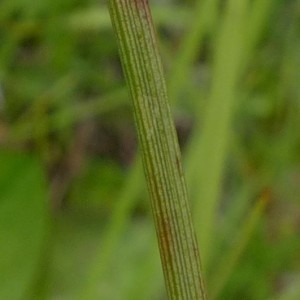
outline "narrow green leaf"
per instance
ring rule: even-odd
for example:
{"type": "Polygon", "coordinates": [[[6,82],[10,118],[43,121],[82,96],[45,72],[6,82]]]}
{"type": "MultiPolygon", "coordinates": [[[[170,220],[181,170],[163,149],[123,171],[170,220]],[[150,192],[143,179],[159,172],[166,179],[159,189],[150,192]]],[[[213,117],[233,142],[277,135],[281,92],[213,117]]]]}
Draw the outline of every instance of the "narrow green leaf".
{"type": "Polygon", "coordinates": [[[171,101],[176,102],[180,95],[184,86],[189,78],[189,73],[196,57],[202,49],[203,42],[205,37],[212,29],[216,22],[218,7],[220,0],[206,0],[202,1],[197,1],[194,9],[194,13],[192,16],[192,22],[185,35],[173,66],[169,81],[170,97],[171,101]]]}
{"type": "Polygon", "coordinates": [[[12,300],[23,299],[31,293],[30,289],[33,285],[38,270],[44,243],[48,220],[47,209],[47,199],[45,185],[41,168],[37,161],[25,155],[1,152],[0,157],[0,262],[0,299],[12,300]]]}
{"type": "Polygon", "coordinates": [[[87,277],[87,281],[83,285],[83,287],[77,299],[88,300],[96,299],[98,294],[98,286],[105,277],[107,269],[111,265],[115,251],[120,242],[120,237],[128,227],[130,213],[137,202],[138,196],[143,186],[141,182],[140,170],[141,168],[140,159],[137,159],[131,170],[123,187],[121,190],[119,200],[112,211],[112,215],[106,229],[98,252],[99,254],[94,260],[87,277]]]}
{"type": "Polygon", "coordinates": [[[189,146],[189,151],[187,159],[187,164],[188,182],[192,189],[192,194],[196,199],[194,214],[196,222],[196,228],[202,249],[202,257],[205,271],[207,267],[214,235],[214,230],[215,214],[219,199],[221,188],[221,183],[229,142],[231,138],[231,124],[237,100],[238,86],[238,82],[242,73],[242,68],[244,60],[244,46],[246,27],[248,0],[230,0],[224,12],[224,17],[220,31],[217,38],[215,51],[214,55],[213,78],[210,97],[205,114],[204,124],[198,124],[189,146]]]}
{"type": "Polygon", "coordinates": [[[247,245],[253,234],[253,232],[256,228],[257,225],[260,220],[265,209],[270,200],[270,196],[268,192],[263,192],[259,198],[255,205],[250,212],[246,220],[243,222],[235,240],[234,246],[224,255],[216,269],[214,273],[214,276],[211,281],[211,299],[217,299],[221,291],[226,284],[230,276],[240,257],[247,245]]]}

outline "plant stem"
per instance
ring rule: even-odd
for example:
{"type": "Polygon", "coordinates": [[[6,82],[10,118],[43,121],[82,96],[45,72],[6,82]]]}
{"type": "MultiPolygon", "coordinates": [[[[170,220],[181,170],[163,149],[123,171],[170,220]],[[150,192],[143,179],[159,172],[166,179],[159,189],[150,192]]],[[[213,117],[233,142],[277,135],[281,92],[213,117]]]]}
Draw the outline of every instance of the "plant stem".
{"type": "Polygon", "coordinates": [[[126,79],[131,93],[136,124],[143,160],[144,169],[146,177],[156,229],[167,290],[169,299],[206,299],[206,295],[203,281],[197,244],[188,203],[187,191],[182,169],[180,152],[175,129],[169,106],[164,75],[155,37],[150,11],[147,0],[109,0],[109,8],[112,21],[118,40],[121,59],[126,79]]]}

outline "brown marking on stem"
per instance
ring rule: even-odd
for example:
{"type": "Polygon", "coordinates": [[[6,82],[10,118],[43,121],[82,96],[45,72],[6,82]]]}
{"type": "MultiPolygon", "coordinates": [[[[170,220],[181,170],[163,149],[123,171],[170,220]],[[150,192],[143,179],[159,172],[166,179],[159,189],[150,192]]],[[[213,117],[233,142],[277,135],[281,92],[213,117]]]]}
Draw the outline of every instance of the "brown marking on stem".
{"type": "Polygon", "coordinates": [[[177,169],[181,177],[182,176],[183,176],[182,166],[181,164],[181,160],[179,154],[176,154],[176,156],[175,160],[177,169]]]}
{"type": "Polygon", "coordinates": [[[159,191],[155,177],[153,181],[153,185],[155,196],[154,196],[157,206],[158,206],[158,210],[156,210],[156,216],[157,221],[161,226],[161,228],[158,224],[159,230],[159,234],[161,238],[163,243],[166,247],[168,249],[170,249],[172,245],[171,246],[172,237],[172,233],[169,219],[165,216],[163,214],[163,210],[165,210],[161,208],[161,204],[163,203],[159,197],[159,191]]]}
{"type": "MultiPolygon", "coordinates": [[[[164,201],[161,199],[158,186],[157,179],[155,176],[152,176],[152,181],[153,183],[151,191],[154,194],[152,206],[154,207],[154,216],[156,225],[156,229],[158,233],[159,242],[160,248],[160,255],[164,265],[167,271],[170,267],[170,272],[165,273],[165,278],[168,283],[174,281],[170,279],[176,272],[175,268],[177,264],[174,261],[175,257],[173,252],[172,254],[172,247],[174,250],[174,244],[173,242],[175,238],[172,233],[172,227],[171,220],[168,215],[165,215],[164,212],[167,214],[167,208],[161,206],[164,206],[164,201]]],[[[174,289],[177,290],[177,286],[174,286],[174,289]]]]}
{"type": "Polygon", "coordinates": [[[148,0],[136,0],[134,1],[138,4],[136,5],[141,5],[148,6],[149,5],[148,0]]]}
{"type": "MultiPolygon", "coordinates": [[[[161,217],[161,230],[160,234],[164,244],[169,251],[172,245],[172,237],[171,228],[169,222],[170,221],[163,217],[161,217]]],[[[172,258],[170,257],[165,257],[169,260],[172,258]]],[[[171,254],[167,250],[168,256],[171,254]]]]}
{"type": "Polygon", "coordinates": [[[149,19],[150,15],[150,12],[148,0],[135,0],[136,6],[139,10],[142,10],[146,17],[149,19]]]}

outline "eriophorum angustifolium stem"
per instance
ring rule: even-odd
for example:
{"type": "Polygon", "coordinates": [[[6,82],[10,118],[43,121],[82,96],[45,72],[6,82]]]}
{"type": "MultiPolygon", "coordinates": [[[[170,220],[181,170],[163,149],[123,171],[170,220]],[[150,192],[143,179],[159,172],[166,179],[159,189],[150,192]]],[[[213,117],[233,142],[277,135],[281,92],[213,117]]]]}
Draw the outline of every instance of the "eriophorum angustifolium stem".
{"type": "Polygon", "coordinates": [[[158,239],[163,270],[169,299],[183,299],[190,300],[207,299],[201,271],[200,259],[189,207],[186,185],[182,169],[180,152],[175,129],[167,97],[166,85],[155,36],[155,32],[147,0],[109,0],[109,6],[112,23],[117,37],[121,59],[127,82],[132,97],[135,120],[142,154],[144,167],[158,239]]]}

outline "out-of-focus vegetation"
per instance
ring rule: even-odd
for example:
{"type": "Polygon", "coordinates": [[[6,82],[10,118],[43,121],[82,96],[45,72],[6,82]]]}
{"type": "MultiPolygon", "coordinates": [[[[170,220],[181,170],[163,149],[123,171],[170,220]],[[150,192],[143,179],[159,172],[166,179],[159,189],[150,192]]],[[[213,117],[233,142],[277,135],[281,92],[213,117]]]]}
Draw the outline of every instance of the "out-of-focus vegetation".
{"type": "MultiPolygon", "coordinates": [[[[0,5],[0,293],[0,299],[105,299],[166,299],[153,225],[144,185],[143,173],[137,156],[130,101],[125,85],[105,2],[76,0],[56,1],[3,0],[0,5]]],[[[266,299],[300,300],[300,87],[300,2],[295,0],[234,0],[170,1],[151,1],[180,141],[182,145],[194,219],[202,252],[208,290],[211,299],[266,299]]]]}

